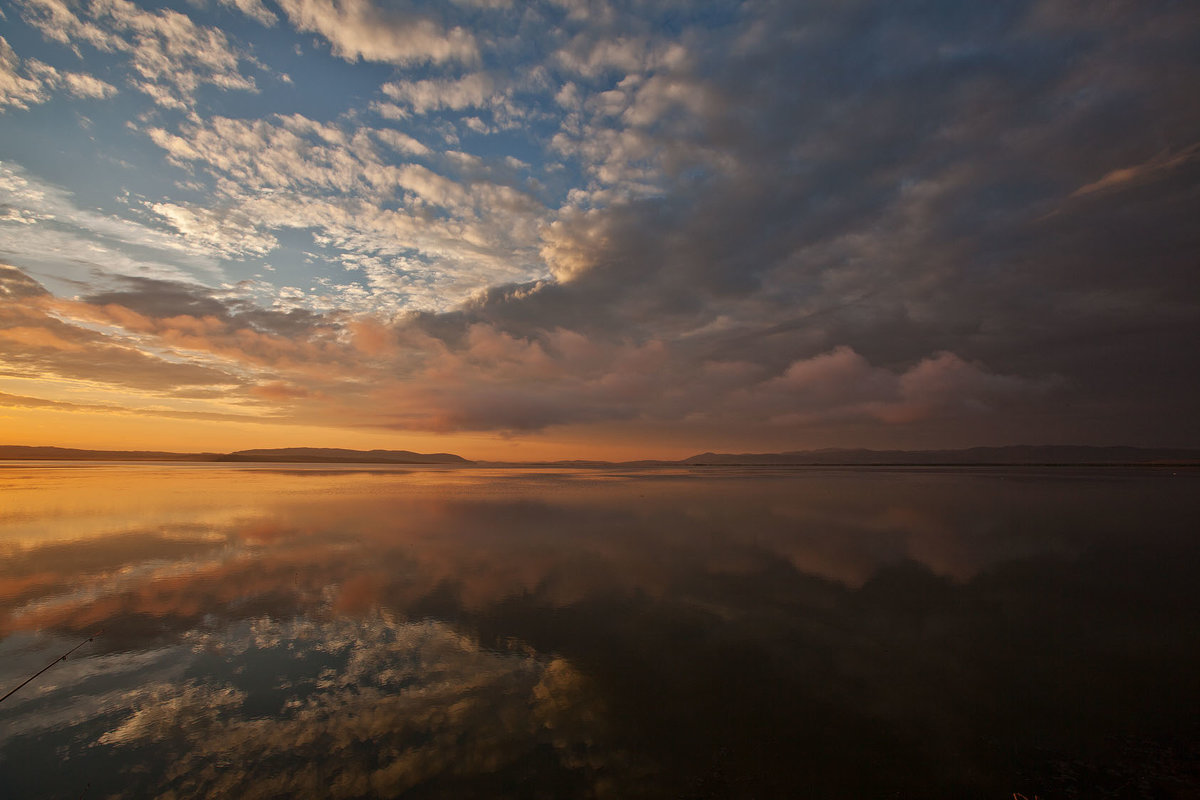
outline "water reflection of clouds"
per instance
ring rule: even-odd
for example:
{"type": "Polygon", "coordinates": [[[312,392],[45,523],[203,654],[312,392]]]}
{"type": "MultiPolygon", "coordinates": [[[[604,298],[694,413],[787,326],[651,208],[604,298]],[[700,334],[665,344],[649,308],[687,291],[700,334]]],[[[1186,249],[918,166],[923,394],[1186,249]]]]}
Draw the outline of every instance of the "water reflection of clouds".
{"type": "Polygon", "coordinates": [[[361,613],[381,605],[404,612],[439,592],[452,591],[457,605],[477,611],[512,595],[536,593],[546,602],[564,605],[586,597],[637,591],[657,596],[696,574],[755,574],[784,561],[797,571],[857,589],[885,566],[911,560],[958,581],[967,581],[987,566],[1024,556],[1078,551],[1078,543],[1056,530],[1027,531],[1012,503],[1052,504],[1041,486],[1001,487],[985,481],[857,476],[852,480],[829,475],[756,475],[751,479],[658,472],[644,482],[631,475],[569,471],[325,471],[191,470],[182,476],[143,468],[138,472],[56,471],[40,490],[24,493],[21,511],[0,528],[9,556],[0,573],[0,630],[83,630],[137,616],[148,629],[186,630],[206,614],[235,619],[262,613],[293,614],[311,606],[332,585],[339,613],[361,613]],[[67,516],[73,541],[25,536],[23,531],[54,528],[67,516]]]}
{"type": "Polygon", "coordinates": [[[108,674],[108,681],[121,680],[124,688],[97,692],[91,684],[114,657],[96,661],[89,669],[61,670],[53,687],[25,702],[25,714],[7,726],[0,743],[14,735],[63,733],[67,753],[81,746],[110,752],[104,758],[122,766],[115,785],[145,796],[208,797],[321,797],[396,796],[424,781],[465,782],[503,770],[555,771],[562,782],[589,788],[583,796],[598,796],[601,785],[621,779],[613,771],[628,756],[594,752],[598,706],[586,689],[586,681],[564,660],[488,650],[440,621],[401,622],[385,612],[360,619],[304,617],[281,621],[259,618],[214,631],[189,633],[176,645],[139,655],[136,671],[108,674]]]}
{"type": "MultiPolygon", "coordinates": [[[[84,720],[97,718],[123,706],[124,691],[113,687],[121,685],[180,679],[184,673],[186,652],[181,646],[110,654],[80,651],[80,656],[56,664],[54,668],[7,700],[4,705],[4,724],[0,728],[0,746],[12,737],[73,726],[84,720]]],[[[0,642],[0,651],[6,674],[31,674],[78,642],[66,638],[31,634],[17,634],[0,642]]]]}
{"type": "MultiPolygon", "coordinates": [[[[533,769],[528,759],[554,754],[547,769],[563,781],[559,795],[584,795],[637,770],[627,752],[644,750],[688,776],[697,759],[724,753],[715,769],[749,782],[773,774],[765,763],[800,763],[814,786],[848,780],[857,757],[883,759],[854,797],[893,785],[927,786],[938,764],[960,763],[967,783],[994,766],[977,744],[1040,736],[1078,715],[1088,696],[1118,696],[1132,675],[1162,674],[1198,660],[1179,637],[1178,604],[1195,600],[1155,557],[1187,524],[1187,486],[1135,480],[1118,493],[1103,481],[1012,481],[998,475],[754,474],[598,474],[582,471],[308,474],[206,470],[190,504],[174,505],[191,478],[145,470],[146,489],[108,498],[91,532],[81,510],[72,543],[26,540],[0,568],[0,585],[26,583],[0,600],[0,650],[0,679],[6,683],[48,653],[30,637],[108,630],[87,663],[138,656],[140,668],[111,677],[75,675],[70,661],[12,711],[10,739],[64,734],[131,753],[171,744],[172,788],[182,795],[309,792],[322,777],[321,758],[343,763],[338,792],[386,794],[434,777],[461,791],[478,774],[533,769]],[[1132,631],[1172,649],[1174,660],[1132,651],[1122,663],[1098,660],[1132,631]],[[612,718],[622,719],[624,750],[591,747],[612,718]],[[287,759],[298,741],[318,754],[302,765],[287,759]],[[1046,690],[1025,705],[1012,699],[1031,681],[1046,690]],[[1121,590],[1142,604],[1110,611],[1121,590]],[[1128,559],[1131,530],[1146,562],[1128,559]],[[175,515],[162,527],[153,523],[163,507],[175,515]],[[1144,525],[1149,496],[1157,515],[1144,525]]],[[[24,507],[45,510],[42,525],[60,518],[50,491],[24,507]]],[[[1147,720],[1163,710],[1146,699],[1125,697],[1147,720]]],[[[101,471],[72,479],[107,481],[101,471]]]]}

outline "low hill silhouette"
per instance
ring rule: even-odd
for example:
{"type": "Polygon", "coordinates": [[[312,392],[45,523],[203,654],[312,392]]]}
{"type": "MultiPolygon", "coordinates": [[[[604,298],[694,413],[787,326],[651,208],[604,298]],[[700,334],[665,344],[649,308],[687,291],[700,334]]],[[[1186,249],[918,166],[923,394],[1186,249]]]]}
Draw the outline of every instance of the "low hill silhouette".
{"type": "Polygon", "coordinates": [[[398,464],[470,464],[475,463],[457,455],[446,453],[425,454],[403,450],[380,450],[361,451],[348,449],[296,447],[292,448],[258,449],[238,451],[218,457],[217,462],[260,462],[265,461],[291,463],[375,463],[398,464]]]}
{"type": "Polygon", "coordinates": [[[1075,465],[1200,465],[1200,449],[1067,445],[980,447],[962,449],[912,450],[829,449],[772,453],[704,453],[680,460],[645,460],[620,462],[582,460],[517,462],[495,461],[473,461],[452,453],[420,453],[404,450],[362,450],[306,447],[247,449],[228,453],[185,453],[158,451],[122,451],[0,445],[0,460],[153,461],[255,463],[427,464],[432,465],[600,467],[761,466],[906,466],[1075,465]]]}
{"type": "Polygon", "coordinates": [[[174,461],[205,462],[216,461],[222,454],[214,453],[184,453],[160,451],[127,451],[78,449],[47,446],[9,446],[0,445],[0,460],[70,460],[93,461],[174,461]]]}
{"type": "Polygon", "coordinates": [[[1200,449],[1080,446],[1073,445],[1011,446],[932,450],[911,450],[830,449],[776,453],[740,454],[705,453],[684,459],[681,463],[692,465],[812,465],[816,466],[861,465],[1074,465],[1181,463],[1200,463],[1200,449]]]}
{"type": "Polygon", "coordinates": [[[332,448],[306,448],[251,449],[224,454],[218,453],[185,453],[158,451],[129,451],[89,450],[53,447],[0,446],[0,460],[67,460],[90,461],[139,461],[285,463],[365,463],[388,464],[474,464],[458,455],[446,453],[425,454],[409,451],[376,450],[366,451],[332,448]]]}

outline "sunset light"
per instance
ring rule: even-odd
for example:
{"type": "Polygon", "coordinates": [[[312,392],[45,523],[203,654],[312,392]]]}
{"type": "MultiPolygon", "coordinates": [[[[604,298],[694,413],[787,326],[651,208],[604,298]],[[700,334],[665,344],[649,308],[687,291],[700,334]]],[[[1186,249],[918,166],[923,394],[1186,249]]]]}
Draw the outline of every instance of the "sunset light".
{"type": "Polygon", "coordinates": [[[1200,796],[1200,0],[0,0],[0,799],[343,800],[1046,800],[1200,796]]]}
{"type": "Polygon", "coordinates": [[[473,2],[375,5],[365,0],[136,4],[122,0],[12,0],[5,3],[0,80],[0,439],[9,444],[176,449],[298,445],[460,448],[472,457],[680,457],[711,448],[943,447],[1047,441],[1161,446],[1199,443],[1193,342],[1200,336],[1195,290],[1200,142],[1195,12],[1186,4],[1011,3],[973,12],[825,3],[711,5],[473,2]]]}

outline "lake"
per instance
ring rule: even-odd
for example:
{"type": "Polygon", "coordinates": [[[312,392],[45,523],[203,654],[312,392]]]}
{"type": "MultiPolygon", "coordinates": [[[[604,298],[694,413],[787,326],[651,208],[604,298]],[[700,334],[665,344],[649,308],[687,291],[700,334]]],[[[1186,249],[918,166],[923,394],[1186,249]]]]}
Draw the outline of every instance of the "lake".
{"type": "Polygon", "coordinates": [[[1200,471],[1168,468],[812,468],[578,469],[29,463],[0,463],[0,693],[8,691],[76,645],[96,637],[0,704],[1,797],[932,798],[1200,797],[1200,539],[1200,471]]]}

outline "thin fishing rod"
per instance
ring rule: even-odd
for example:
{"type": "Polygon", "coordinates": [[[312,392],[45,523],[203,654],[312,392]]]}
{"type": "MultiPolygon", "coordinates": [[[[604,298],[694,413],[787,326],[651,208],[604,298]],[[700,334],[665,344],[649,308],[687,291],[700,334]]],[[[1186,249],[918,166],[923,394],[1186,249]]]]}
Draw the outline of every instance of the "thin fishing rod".
{"type": "Polygon", "coordinates": [[[58,658],[53,661],[0,698],[0,703],[7,699],[19,690],[60,662],[65,660],[77,650],[86,644],[92,641],[104,631],[98,631],[87,639],[74,647],[58,658]]]}

